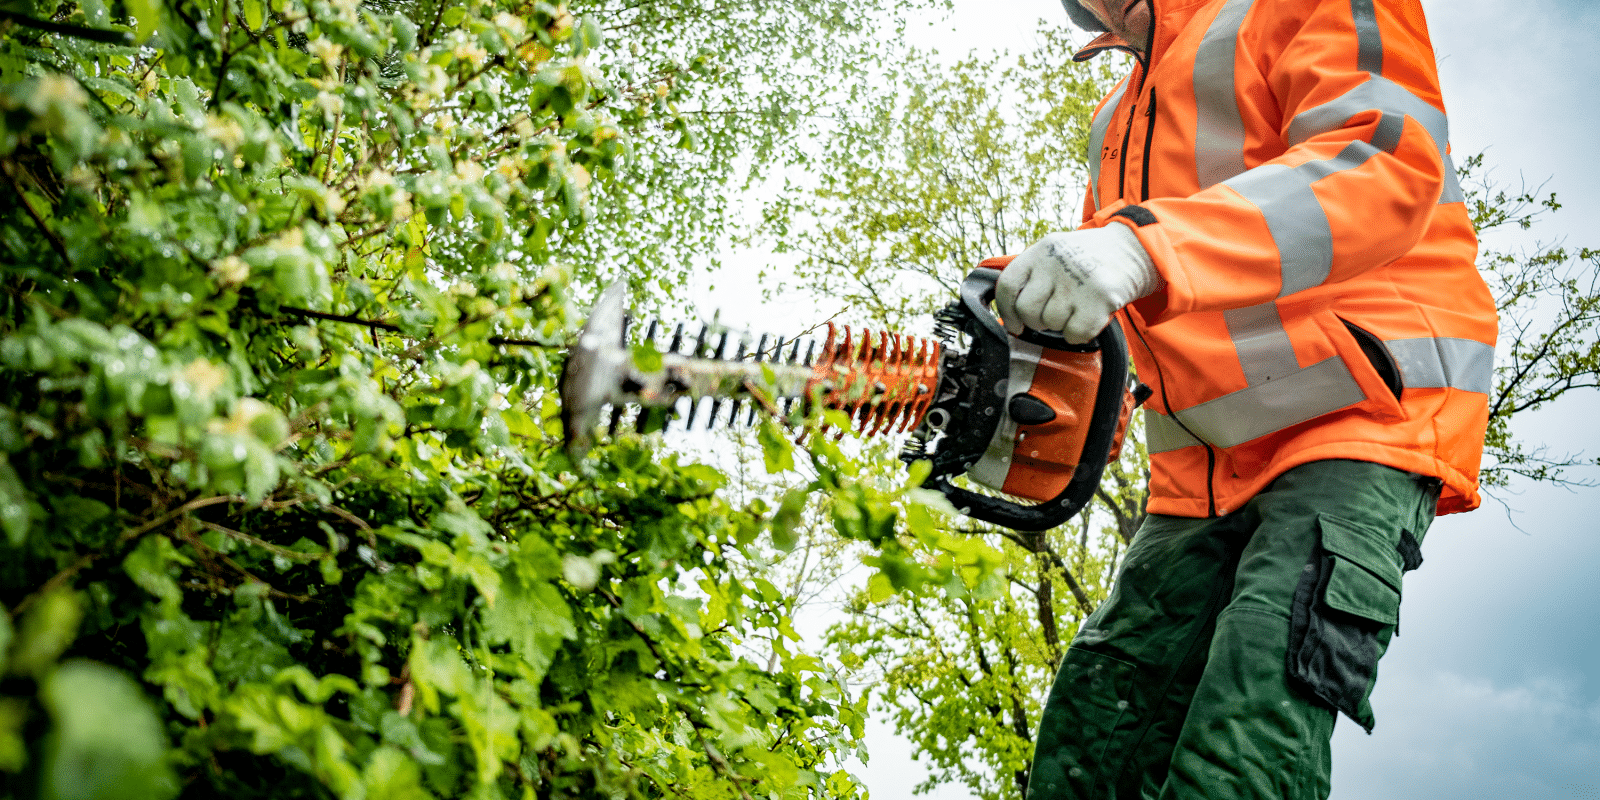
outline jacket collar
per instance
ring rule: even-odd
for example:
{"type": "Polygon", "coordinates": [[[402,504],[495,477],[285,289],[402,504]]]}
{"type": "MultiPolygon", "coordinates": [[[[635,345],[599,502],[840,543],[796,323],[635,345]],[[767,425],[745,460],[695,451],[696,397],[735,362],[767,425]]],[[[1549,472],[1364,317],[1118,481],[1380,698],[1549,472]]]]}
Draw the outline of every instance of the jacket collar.
{"type": "Polygon", "coordinates": [[[1076,62],[1085,62],[1106,51],[1110,50],[1121,49],[1133,52],[1134,48],[1124,40],[1110,32],[1100,35],[1083,48],[1073,55],[1072,60],[1076,62]]]}
{"type": "MultiPolygon", "coordinates": [[[[1148,51],[1159,54],[1177,33],[1207,4],[1223,2],[1225,0],[1146,0],[1151,9],[1152,27],[1148,51]]],[[[1119,49],[1129,52],[1145,64],[1146,59],[1141,53],[1141,49],[1110,32],[1099,36],[1073,55],[1073,61],[1081,62],[1089,60],[1106,51],[1119,49]]]]}

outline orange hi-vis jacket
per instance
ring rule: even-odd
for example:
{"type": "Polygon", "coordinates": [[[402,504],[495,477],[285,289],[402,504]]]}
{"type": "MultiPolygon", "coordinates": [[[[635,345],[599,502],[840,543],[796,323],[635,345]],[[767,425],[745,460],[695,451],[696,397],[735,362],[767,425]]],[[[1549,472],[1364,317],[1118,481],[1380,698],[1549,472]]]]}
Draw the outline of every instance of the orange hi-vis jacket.
{"type": "MultiPolygon", "coordinates": [[[[1151,255],[1167,286],[1120,313],[1139,377],[1155,390],[1144,415],[1152,470],[1150,512],[1191,517],[1226,515],[1291,467],[1325,458],[1370,461],[1443,480],[1439,514],[1475,509],[1497,329],[1494,300],[1475,267],[1477,242],[1447,148],[1447,128],[1433,54],[1419,0],[1150,0],[1155,24],[1145,57],[1102,103],[1092,122],[1085,227],[1128,224],[1151,255]]],[[[1077,55],[1078,60],[1127,44],[1107,34],[1077,55]]]]}

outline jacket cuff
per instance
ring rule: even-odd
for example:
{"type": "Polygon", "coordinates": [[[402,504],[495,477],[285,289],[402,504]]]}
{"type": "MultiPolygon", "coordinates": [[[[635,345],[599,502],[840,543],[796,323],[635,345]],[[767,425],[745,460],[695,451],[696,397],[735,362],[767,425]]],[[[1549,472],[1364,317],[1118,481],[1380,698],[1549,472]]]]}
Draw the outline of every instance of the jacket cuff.
{"type": "Polygon", "coordinates": [[[1112,224],[1123,224],[1131,230],[1152,261],[1162,281],[1158,290],[1130,304],[1148,324],[1153,325],[1184,309],[1173,307],[1172,300],[1176,297],[1193,296],[1184,282],[1186,277],[1178,267],[1177,256],[1157,216],[1147,208],[1137,205],[1120,205],[1102,211],[1092,223],[1091,227],[1102,227],[1112,224]]]}

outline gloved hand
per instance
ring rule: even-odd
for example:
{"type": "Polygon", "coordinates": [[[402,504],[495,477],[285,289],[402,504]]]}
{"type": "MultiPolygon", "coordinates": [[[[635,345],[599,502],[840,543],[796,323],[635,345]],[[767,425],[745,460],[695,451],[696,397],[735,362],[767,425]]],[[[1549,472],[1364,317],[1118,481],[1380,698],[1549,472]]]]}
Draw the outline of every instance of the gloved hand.
{"type": "Polygon", "coordinates": [[[1040,331],[1059,332],[1069,343],[1080,344],[1093,340],[1109,323],[1111,315],[1125,305],[1160,290],[1165,283],[1131,228],[1117,222],[1101,228],[1049,234],[1025,251],[1003,269],[996,288],[996,306],[1007,328],[1015,336],[1025,327],[1040,331]]]}

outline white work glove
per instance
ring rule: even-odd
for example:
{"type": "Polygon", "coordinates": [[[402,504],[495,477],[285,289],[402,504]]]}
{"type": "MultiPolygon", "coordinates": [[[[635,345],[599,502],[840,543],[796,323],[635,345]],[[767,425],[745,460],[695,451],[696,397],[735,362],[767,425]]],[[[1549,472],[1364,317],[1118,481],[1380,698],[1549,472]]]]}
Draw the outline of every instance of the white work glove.
{"type": "Polygon", "coordinates": [[[1162,288],[1165,283],[1131,228],[1116,222],[1101,228],[1049,234],[1005,266],[996,286],[996,305],[1008,331],[1017,336],[1025,327],[1044,332],[1059,332],[1069,343],[1082,344],[1091,341],[1109,324],[1111,315],[1124,306],[1162,288]]]}

